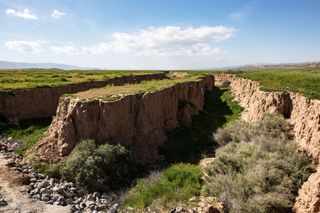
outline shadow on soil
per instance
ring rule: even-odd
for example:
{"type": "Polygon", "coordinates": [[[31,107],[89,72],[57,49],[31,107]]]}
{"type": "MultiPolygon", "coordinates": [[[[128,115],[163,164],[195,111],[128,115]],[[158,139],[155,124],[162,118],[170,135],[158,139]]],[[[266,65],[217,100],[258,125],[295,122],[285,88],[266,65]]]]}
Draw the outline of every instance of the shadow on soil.
{"type": "Polygon", "coordinates": [[[204,155],[207,156],[213,156],[217,145],[212,139],[212,133],[216,131],[218,128],[223,126],[227,121],[228,116],[232,115],[232,112],[226,102],[222,101],[221,97],[228,89],[219,89],[218,87],[214,87],[212,91],[206,93],[205,96],[204,110],[198,115],[192,118],[192,124],[190,127],[186,126],[182,126],[173,131],[168,134],[168,138],[164,147],[160,149],[160,154],[164,156],[166,160],[169,164],[182,162],[189,163],[198,163],[204,155]]]}

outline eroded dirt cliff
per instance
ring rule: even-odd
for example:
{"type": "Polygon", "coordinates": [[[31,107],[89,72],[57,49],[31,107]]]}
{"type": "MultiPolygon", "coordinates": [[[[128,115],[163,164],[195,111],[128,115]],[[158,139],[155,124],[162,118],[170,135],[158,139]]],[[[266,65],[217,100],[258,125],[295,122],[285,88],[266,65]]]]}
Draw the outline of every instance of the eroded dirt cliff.
{"type": "Polygon", "coordinates": [[[49,117],[55,114],[59,102],[59,98],[64,94],[70,94],[86,90],[93,88],[98,88],[103,87],[110,84],[118,85],[122,85],[128,83],[137,83],[142,81],[151,80],[160,80],[166,78],[165,73],[158,73],[156,74],[143,75],[127,76],[119,77],[112,79],[104,81],[88,82],[64,85],[62,86],[49,87],[45,87],[21,90],[0,91],[0,116],[8,121],[16,121],[21,119],[38,118],[42,118],[49,117]]]}
{"type": "MultiPolygon", "coordinates": [[[[232,75],[225,74],[216,76],[215,79],[216,85],[230,84],[231,90],[235,98],[245,109],[242,115],[242,118],[247,121],[252,121],[258,119],[265,113],[279,113],[283,115],[287,118],[289,123],[293,126],[294,135],[300,151],[304,152],[311,157],[316,164],[319,165],[320,155],[320,100],[315,100],[304,97],[301,94],[284,92],[265,92],[260,90],[259,83],[232,75]]],[[[299,195],[296,200],[294,211],[301,213],[310,212],[320,212],[320,167],[318,166],[317,172],[311,175],[299,191],[299,195]]]]}
{"type": "Polygon", "coordinates": [[[85,99],[77,97],[67,97],[61,98],[57,111],[56,117],[50,127],[48,133],[48,137],[44,138],[38,145],[37,150],[38,155],[56,160],[69,154],[78,142],[82,139],[94,139],[98,144],[109,143],[119,143],[131,149],[139,159],[139,163],[148,163],[159,158],[157,151],[159,146],[163,145],[166,138],[165,133],[175,128],[181,123],[186,124],[191,122],[191,116],[199,113],[203,108],[205,90],[211,90],[214,84],[213,76],[206,76],[199,81],[182,83],[157,91],[128,95],[114,101],[106,101],[99,99],[85,99]]]}

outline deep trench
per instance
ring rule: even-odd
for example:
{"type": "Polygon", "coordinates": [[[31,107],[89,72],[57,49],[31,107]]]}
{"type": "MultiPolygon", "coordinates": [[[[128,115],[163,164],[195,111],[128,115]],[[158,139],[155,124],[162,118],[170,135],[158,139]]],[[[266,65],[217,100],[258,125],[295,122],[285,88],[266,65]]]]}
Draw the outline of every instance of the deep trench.
{"type": "Polygon", "coordinates": [[[172,131],[167,134],[168,138],[165,143],[164,147],[160,148],[159,153],[165,157],[166,162],[170,164],[175,163],[198,163],[204,156],[209,157],[213,156],[215,150],[219,145],[212,140],[212,135],[218,128],[223,126],[227,121],[226,116],[233,114],[227,103],[222,101],[221,98],[222,94],[228,90],[224,89],[221,89],[217,87],[213,87],[212,91],[206,91],[204,99],[204,109],[197,115],[192,117],[192,124],[189,126],[181,126],[172,131]]]}

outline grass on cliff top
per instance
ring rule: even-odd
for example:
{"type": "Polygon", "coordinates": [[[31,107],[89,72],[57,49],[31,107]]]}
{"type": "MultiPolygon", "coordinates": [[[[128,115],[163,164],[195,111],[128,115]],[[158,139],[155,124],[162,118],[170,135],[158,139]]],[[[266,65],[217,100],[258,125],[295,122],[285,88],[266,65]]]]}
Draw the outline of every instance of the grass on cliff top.
{"type": "Polygon", "coordinates": [[[320,70],[312,70],[308,71],[302,70],[285,70],[281,69],[283,70],[279,70],[247,71],[238,73],[239,76],[247,78],[259,82],[262,90],[267,91],[286,91],[297,92],[307,97],[314,99],[320,99],[320,70]]]}
{"type": "Polygon", "coordinates": [[[168,88],[174,85],[179,83],[200,81],[200,76],[203,76],[201,75],[189,75],[183,78],[173,78],[162,80],[143,81],[138,84],[128,84],[120,86],[109,85],[105,87],[96,89],[92,89],[74,94],[74,96],[80,97],[83,98],[98,98],[104,100],[114,100],[118,98],[122,95],[126,95],[133,94],[142,93],[150,91],[154,91],[166,88],[168,88]]]}
{"type": "Polygon", "coordinates": [[[72,70],[68,71],[64,70],[54,70],[46,69],[42,70],[38,69],[6,70],[0,70],[0,90],[26,89],[39,87],[52,86],[57,86],[76,83],[84,82],[101,81],[123,76],[137,75],[159,73],[155,71],[116,71],[94,70],[72,70]]]}

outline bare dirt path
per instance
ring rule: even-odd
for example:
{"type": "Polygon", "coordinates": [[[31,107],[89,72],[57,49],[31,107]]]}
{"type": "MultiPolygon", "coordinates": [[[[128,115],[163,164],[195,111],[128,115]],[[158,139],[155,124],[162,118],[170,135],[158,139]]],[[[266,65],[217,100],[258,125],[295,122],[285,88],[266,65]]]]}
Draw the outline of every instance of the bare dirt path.
{"type": "Polygon", "coordinates": [[[16,173],[18,172],[10,171],[6,166],[7,161],[0,153],[0,198],[2,198],[9,204],[5,206],[0,206],[0,212],[13,213],[67,213],[71,212],[70,208],[61,206],[51,205],[46,204],[40,201],[34,201],[28,197],[27,190],[26,186],[24,186],[19,182],[19,178],[21,178],[21,174],[16,173]]]}

